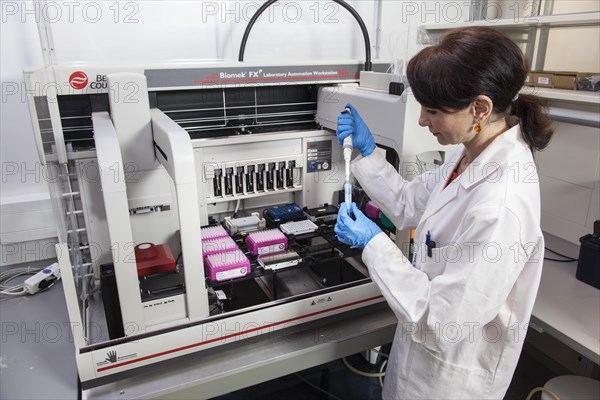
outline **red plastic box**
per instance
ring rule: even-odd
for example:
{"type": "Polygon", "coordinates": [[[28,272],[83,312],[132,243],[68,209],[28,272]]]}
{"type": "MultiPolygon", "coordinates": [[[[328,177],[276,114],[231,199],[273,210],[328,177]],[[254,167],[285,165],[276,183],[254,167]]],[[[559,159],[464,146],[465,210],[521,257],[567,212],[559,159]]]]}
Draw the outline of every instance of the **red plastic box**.
{"type": "Polygon", "coordinates": [[[134,247],[137,266],[138,277],[174,271],[176,270],[176,262],[168,245],[164,244],[155,245],[151,243],[141,243],[134,247]]]}

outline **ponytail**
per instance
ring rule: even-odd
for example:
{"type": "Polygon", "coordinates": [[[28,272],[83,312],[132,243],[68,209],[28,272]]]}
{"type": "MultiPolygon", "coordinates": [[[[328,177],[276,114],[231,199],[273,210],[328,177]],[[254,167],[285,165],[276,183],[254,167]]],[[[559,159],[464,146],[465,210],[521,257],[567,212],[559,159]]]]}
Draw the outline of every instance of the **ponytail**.
{"type": "Polygon", "coordinates": [[[551,119],[548,116],[545,109],[545,105],[539,97],[526,94],[520,94],[517,99],[513,102],[510,114],[519,118],[522,135],[532,151],[539,151],[545,148],[548,144],[554,132],[551,119]]]}

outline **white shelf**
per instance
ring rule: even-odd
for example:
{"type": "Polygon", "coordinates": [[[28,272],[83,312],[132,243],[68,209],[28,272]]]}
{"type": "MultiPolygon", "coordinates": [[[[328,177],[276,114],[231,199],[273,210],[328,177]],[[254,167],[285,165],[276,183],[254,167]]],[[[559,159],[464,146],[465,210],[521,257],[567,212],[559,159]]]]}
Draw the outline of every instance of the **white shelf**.
{"type": "Polygon", "coordinates": [[[521,93],[535,95],[548,100],[558,100],[574,102],[585,104],[600,105],[600,92],[593,92],[558,89],[534,87],[524,87],[521,91],[521,93]]]}
{"type": "Polygon", "coordinates": [[[432,34],[437,31],[443,31],[466,26],[487,26],[498,29],[520,29],[532,27],[569,27],[596,26],[600,26],[600,12],[587,12],[589,13],[566,14],[542,16],[530,16],[517,18],[501,19],[479,20],[470,22],[446,24],[434,24],[421,26],[420,29],[432,34]]]}
{"type": "Polygon", "coordinates": [[[545,88],[533,87],[524,87],[520,93],[527,94],[531,94],[547,100],[547,110],[548,114],[553,120],[591,127],[600,127],[600,92],[592,92],[545,88]]]}

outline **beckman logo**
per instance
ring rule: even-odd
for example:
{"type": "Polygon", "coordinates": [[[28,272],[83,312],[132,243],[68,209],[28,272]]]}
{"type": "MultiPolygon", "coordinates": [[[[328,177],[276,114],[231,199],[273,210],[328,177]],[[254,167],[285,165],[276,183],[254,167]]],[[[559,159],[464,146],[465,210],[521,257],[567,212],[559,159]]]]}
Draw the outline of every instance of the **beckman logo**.
{"type": "Polygon", "coordinates": [[[72,73],[69,78],[69,83],[74,89],[79,90],[83,89],[87,86],[88,82],[88,78],[86,74],[84,72],[80,71],[75,71],[77,72],[72,73]]]}

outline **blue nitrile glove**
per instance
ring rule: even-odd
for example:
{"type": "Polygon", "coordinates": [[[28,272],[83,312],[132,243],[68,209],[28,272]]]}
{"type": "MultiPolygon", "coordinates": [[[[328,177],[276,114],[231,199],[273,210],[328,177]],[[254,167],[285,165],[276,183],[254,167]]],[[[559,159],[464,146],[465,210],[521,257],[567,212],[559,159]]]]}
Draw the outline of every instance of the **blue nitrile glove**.
{"type": "Polygon", "coordinates": [[[365,122],[363,120],[356,109],[349,103],[345,106],[350,109],[351,113],[341,113],[338,118],[338,124],[336,133],[340,144],[342,144],[344,139],[349,135],[353,135],[353,147],[359,149],[363,157],[365,157],[371,154],[374,150],[376,146],[374,138],[365,122]]]}
{"type": "Polygon", "coordinates": [[[364,248],[373,237],[382,232],[380,228],[360,211],[354,202],[351,204],[351,210],[355,219],[353,219],[348,214],[347,208],[345,203],[341,204],[338,214],[337,223],[334,230],[340,242],[351,245],[353,247],[364,248]]]}

